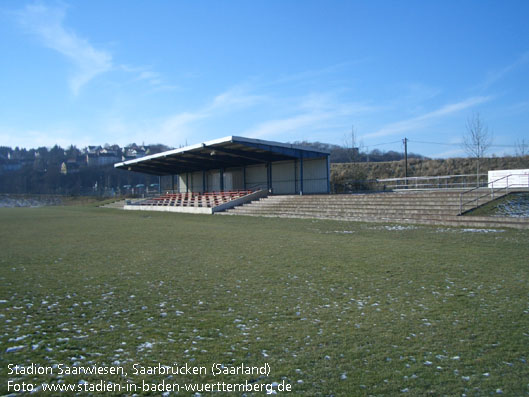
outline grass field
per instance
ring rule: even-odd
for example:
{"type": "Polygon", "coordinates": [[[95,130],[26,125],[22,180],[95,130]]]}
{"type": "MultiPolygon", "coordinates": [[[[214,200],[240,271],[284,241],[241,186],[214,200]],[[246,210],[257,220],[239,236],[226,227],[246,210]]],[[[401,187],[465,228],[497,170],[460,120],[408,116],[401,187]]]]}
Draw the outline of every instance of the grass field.
{"type": "MultiPolygon", "coordinates": [[[[218,382],[289,383],[294,394],[348,396],[387,395],[483,396],[500,393],[511,396],[529,395],[529,230],[483,230],[353,223],[332,221],[149,213],[73,206],[61,207],[0,209],[0,336],[1,394],[8,394],[8,380],[17,382],[78,384],[102,379],[122,384],[148,382],[218,382]],[[28,367],[31,363],[47,366],[125,366],[128,375],[8,375],[8,363],[28,367]],[[134,362],[145,366],[183,364],[208,367],[206,375],[133,375],[134,362]],[[270,375],[211,375],[211,364],[270,366],[270,375]]],[[[138,390],[137,394],[161,395],[138,390]]]]}
{"type": "Polygon", "coordinates": [[[490,202],[472,211],[465,215],[476,216],[499,216],[522,217],[526,218],[529,217],[529,193],[512,193],[490,202]]]}

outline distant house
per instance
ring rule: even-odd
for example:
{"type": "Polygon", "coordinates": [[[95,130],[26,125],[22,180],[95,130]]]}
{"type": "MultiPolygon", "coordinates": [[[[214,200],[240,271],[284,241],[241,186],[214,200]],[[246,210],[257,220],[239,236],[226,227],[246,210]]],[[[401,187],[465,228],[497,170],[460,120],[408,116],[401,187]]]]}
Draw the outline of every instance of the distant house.
{"type": "Polygon", "coordinates": [[[101,152],[96,154],[94,153],[86,153],[86,162],[87,166],[100,166],[117,163],[122,159],[114,152],[105,153],[101,152]]]}
{"type": "Polygon", "coordinates": [[[126,150],[125,157],[135,159],[133,158],[137,158],[144,157],[146,154],[146,150],[143,148],[129,148],[126,150]]]}
{"type": "Polygon", "coordinates": [[[110,156],[112,155],[118,157],[118,151],[110,148],[105,148],[101,150],[100,149],[99,154],[102,154],[110,156]]]}
{"type": "Polygon", "coordinates": [[[61,171],[60,169],[61,174],[65,175],[70,174],[79,173],[80,166],[74,159],[73,161],[69,160],[67,162],[63,162],[61,165],[61,171]]]}
{"type": "Polygon", "coordinates": [[[100,146],[89,146],[85,148],[86,153],[91,154],[98,154],[102,149],[102,147],[100,146]]]}

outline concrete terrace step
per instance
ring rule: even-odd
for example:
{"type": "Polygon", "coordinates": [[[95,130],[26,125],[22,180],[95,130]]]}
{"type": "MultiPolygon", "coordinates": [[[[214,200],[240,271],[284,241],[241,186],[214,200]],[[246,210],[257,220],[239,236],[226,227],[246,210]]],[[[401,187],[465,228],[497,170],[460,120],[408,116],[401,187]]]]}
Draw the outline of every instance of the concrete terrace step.
{"type": "Polygon", "coordinates": [[[459,201],[459,196],[412,196],[408,197],[404,196],[392,196],[388,195],[374,196],[375,195],[359,196],[352,195],[350,196],[336,197],[331,195],[328,199],[321,197],[295,196],[287,196],[279,198],[272,196],[269,200],[263,199],[267,201],[281,202],[286,201],[299,202],[303,201],[304,202],[348,202],[352,201],[365,202],[392,201],[410,201],[437,200],[441,199],[446,200],[459,201]]]}
{"type": "Polygon", "coordinates": [[[325,219],[342,221],[398,223],[432,225],[441,225],[445,226],[490,228],[499,227],[507,227],[521,229],[528,229],[529,227],[527,220],[520,221],[515,218],[491,218],[479,219],[476,217],[467,217],[453,216],[427,217],[423,216],[415,218],[409,217],[389,217],[357,216],[353,217],[343,216],[308,216],[289,213],[279,214],[239,214],[231,212],[218,213],[224,215],[236,215],[266,217],[299,218],[306,219],[325,219]]]}
{"type": "MultiPolygon", "coordinates": [[[[367,204],[371,203],[376,204],[391,204],[408,203],[435,204],[450,203],[459,205],[460,200],[452,198],[422,198],[424,199],[410,198],[409,200],[403,199],[385,199],[352,199],[332,200],[334,199],[326,200],[272,200],[268,201],[266,200],[263,202],[270,203],[294,203],[292,204],[309,203],[315,205],[321,203],[326,205],[331,204],[343,204],[352,203],[367,204]]],[[[484,198],[479,201],[489,201],[491,198],[484,198]]]]}
{"type": "Polygon", "coordinates": [[[400,203],[404,202],[408,203],[413,202],[430,202],[434,203],[445,202],[459,203],[459,197],[410,197],[408,200],[404,197],[365,197],[359,198],[351,197],[349,198],[331,199],[327,200],[321,199],[291,199],[285,198],[277,200],[261,200],[270,203],[283,203],[287,202],[294,203],[327,203],[325,204],[334,203],[400,203]]]}
{"type": "Polygon", "coordinates": [[[449,200],[426,200],[420,201],[414,200],[406,201],[402,200],[398,201],[343,201],[335,201],[331,200],[327,202],[323,201],[318,201],[314,202],[310,201],[287,201],[277,202],[271,201],[255,202],[256,205],[268,206],[289,205],[293,206],[298,205],[325,206],[333,205],[344,206],[362,206],[366,205],[387,206],[406,206],[421,205],[419,206],[428,205],[433,206],[446,205],[459,206],[459,201],[449,200]]]}
{"type": "MultiPolygon", "coordinates": [[[[421,209],[417,209],[404,211],[400,210],[387,210],[383,209],[361,210],[363,209],[353,210],[327,209],[320,209],[322,210],[308,208],[302,209],[292,209],[290,210],[286,209],[274,211],[270,211],[265,209],[257,210],[246,210],[242,208],[231,212],[239,214],[267,214],[280,213],[285,214],[290,213],[294,214],[317,215],[349,216],[359,216],[363,215],[368,216],[386,216],[399,217],[411,215],[418,215],[422,216],[427,215],[447,215],[447,210],[433,210],[425,211],[421,209]]],[[[452,211],[451,215],[457,215],[457,211],[452,211]]]]}
{"type": "MultiPolygon", "coordinates": [[[[229,215],[300,218],[331,219],[349,221],[410,223],[419,224],[435,224],[451,226],[496,227],[529,228],[529,220],[513,218],[479,217],[467,217],[457,216],[459,209],[459,192],[401,192],[397,193],[361,194],[353,195],[271,196],[230,210],[222,214],[229,215]]],[[[483,197],[483,203],[491,200],[483,197]]]]}
{"type": "Polygon", "coordinates": [[[262,201],[258,201],[258,203],[279,204],[289,203],[298,205],[301,204],[309,204],[313,205],[324,204],[324,205],[337,204],[341,205],[346,204],[360,204],[364,205],[373,203],[378,205],[383,204],[410,204],[414,203],[429,204],[436,204],[438,205],[443,203],[458,204],[459,206],[459,200],[439,198],[438,199],[432,198],[419,200],[417,199],[403,200],[405,199],[393,200],[386,199],[370,200],[319,200],[315,201],[309,200],[286,200],[282,201],[272,200],[268,201],[266,200],[262,201]]]}
{"type": "Polygon", "coordinates": [[[275,211],[269,211],[261,209],[246,209],[242,208],[232,212],[235,212],[241,214],[256,214],[279,213],[284,214],[288,213],[297,214],[318,215],[351,216],[359,216],[363,215],[370,216],[386,216],[399,217],[408,216],[441,215],[452,215],[456,216],[458,214],[447,214],[446,211],[435,211],[425,212],[419,209],[411,211],[387,210],[383,209],[361,210],[352,211],[350,210],[322,209],[321,210],[308,208],[306,209],[279,209],[275,211]]]}
{"type": "MultiPolygon", "coordinates": [[[[457,192],[444,192],[422,193],[411,192],[407,193],[402,192],[398,193],[390,192],[385,193],[374,193],[352,194],[312,195],[284,195],[270,196],[266,199],[275,200],[337,200],[346,199],[344,200],[367,199],[373,200],[386,198],[387,199],[403,199],[408,200],[416,198],[416,199],[429,198],[450,198],[459,199],[461,193],[457,192]]],[[[487,193],[487,191],[479,191],[480,195],[487,193]]],[[[467,194],[466,197],[471,197],[473,194],[467,194]]]]}
{"type": "Polygon", "coordinates": [[[262,202],[262,203],[251,204],[253,208],[266,208],[270,209],[279,208],[304,208],[302,207],[311,208],[404,208],[402,209],[411,208],[423,208],[428,209],[444,208],[451,209],[455,208],[459,209],[459,203],[455,203],[451,202],[447,203],[443,202],[439,203],[431,202],[420,203],[416,202],[408,203],[373,203],[375,202],[363,203],[349,202],[343,203],[336,203],[332,202],[328,203],[317,203],[303,202],[297,203],[293,202],[273,203],[262,202]]]}

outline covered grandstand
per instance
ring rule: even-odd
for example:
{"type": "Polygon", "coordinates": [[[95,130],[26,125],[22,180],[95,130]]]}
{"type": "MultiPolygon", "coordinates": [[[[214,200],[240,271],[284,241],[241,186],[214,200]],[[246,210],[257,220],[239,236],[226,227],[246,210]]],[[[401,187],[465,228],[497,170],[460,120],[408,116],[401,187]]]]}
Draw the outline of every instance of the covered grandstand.
{"type": "Polygon", "coordinates": [[[223,138],[114,164],[115,168],[170,178],[170,188],[159,197],[129,205],[127,209],[142,209],[187,212],[214,212],[234,206],[267,194],[321,194],[330,192],[330,176],[329,153],[309,147],[233,136],[223,138]],[[212,210],[198,211],[199,208],[211,208],[212,210]]]}

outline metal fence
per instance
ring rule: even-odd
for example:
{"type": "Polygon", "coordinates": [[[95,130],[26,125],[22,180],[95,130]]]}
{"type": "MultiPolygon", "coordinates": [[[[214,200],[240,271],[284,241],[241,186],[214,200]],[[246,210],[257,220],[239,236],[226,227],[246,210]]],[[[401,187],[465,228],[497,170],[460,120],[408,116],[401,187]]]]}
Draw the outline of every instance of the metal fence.
{"type": "Polygon", "coordinates": [[[479,187],[486,187],[488,182],[488,178],[487,174],[465,174],[461,175],[453,175],[431,176],[393,178],[362,180],[342,180],[338,182],[331,181],[332,193],[352,193],[366,191],[387,191],[410,190],[452,189],[467,189],[479,187]]]}
{"type": "Polygon", "coordinates": [[[377,179],[377,184],[382,184],[384,188],[390,190],[413,189],[421,190],[422,189],[465,189],[481,187],[487,187],[488,179],[488,174],[463,174],[461,175],[427,176],[419,177],[395,178],[381,179],[377,179]]]}

